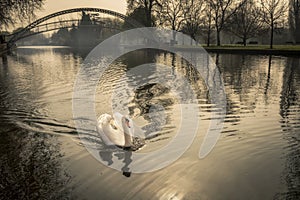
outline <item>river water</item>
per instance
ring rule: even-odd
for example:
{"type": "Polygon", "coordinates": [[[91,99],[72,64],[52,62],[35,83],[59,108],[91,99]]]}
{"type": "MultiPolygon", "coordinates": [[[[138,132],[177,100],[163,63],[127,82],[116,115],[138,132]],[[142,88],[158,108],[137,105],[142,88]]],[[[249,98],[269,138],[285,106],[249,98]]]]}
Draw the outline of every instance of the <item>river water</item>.
{"type": "MultiPolygon", "coordinates": [[[[223,129],[220,138],[210,154],[203,159],[199,159],[198,153],[211,119],[211,114],[216,111],[209,98],[207,87],[201,77],[194,76],[192,68],[178,56],[169,53],[140,51],[124,55],[106,70],[98,85],[96,93],[96,111],[98,115],[111,112],[111,108],[127,110],[129,115],[142,126],[150,125],[148,114],[151,110],[151,106],[159,105],[163,110],[165,120],[151,137],[146,138],[145,145],[139,152],[150,152],[161,148],[170,142],[175,135],[181,118],[178,109],[179,103],[164,84],[149,84],[138,88],[139,93],[127,93],[131,98],[130,103],[116,95],[116,91],[126,91],[138,82],[139,76],[143,83],[159,77],[162,72],[171,74],[175,72],[187,77],[196,94],[200,126],[192,144],[179,159],[170,165],[157,171],[146,173],[132,173],[128,178],[121,173],[102,164],[89,153],[78,136],[73,118],[72,103],[74,85],[80,66],[84,60],[83,56],[65,47],[20,47],[0,65],[0,199],[173,199],[299,199],[300,191],[300,58],[275,56],[251,55],[210,54],[211,58],[215,61],[223,79],[226,94],[227,108],[223,129]],[[154,61],[171,67],[162,69],[157,66],[136,69],[133,67],[154,61]]],[[[193,126],[194,122],[191,119],[188,125],[193,126]]]]}

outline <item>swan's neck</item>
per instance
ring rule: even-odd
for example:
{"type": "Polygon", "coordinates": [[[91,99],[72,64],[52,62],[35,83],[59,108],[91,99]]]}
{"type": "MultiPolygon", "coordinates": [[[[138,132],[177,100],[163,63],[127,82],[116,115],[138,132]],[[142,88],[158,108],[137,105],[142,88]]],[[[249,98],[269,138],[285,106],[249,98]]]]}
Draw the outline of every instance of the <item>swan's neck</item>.
{"type": "Polygon", "coordinates": [[[131,135],[129,130],[126,124],[123,123],[123,127],[125,142],[124,146],[127,147],[133,146],[132,145],[132,135],[131,135]]]}
{"type": "Polygon", "coordinates": [[[123,146],[127,147],[132,146],[132,136],[127,133],[124,132],[125,141],[125,145],[123,146]]]}

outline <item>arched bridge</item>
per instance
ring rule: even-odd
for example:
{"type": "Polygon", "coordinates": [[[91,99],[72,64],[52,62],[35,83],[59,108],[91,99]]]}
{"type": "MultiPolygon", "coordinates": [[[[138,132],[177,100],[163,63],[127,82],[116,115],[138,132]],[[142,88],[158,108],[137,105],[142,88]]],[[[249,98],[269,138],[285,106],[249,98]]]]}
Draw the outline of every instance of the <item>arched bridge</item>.
{"type": "MultiPolygon", "coordinates": [[[[28,37],[35,34],[43,32],[55,30],[53,28],[47,29],[43,31],[40,31],[36,33],[30,33],[34,28],[38,27],[47,26],[43,24],[42,23],[50,19],[60,16],[73,13],[84,12],[92,12],[105,14],[119,18],[125,21],[130,25],[133,27],[142,27],[142,25],[136,21],[128,17],[127,16],[117,12],[105,9],[99,8],[72,8],[74,9],[61,10],[63,11],[56,12],[41,18],[33,22],[24,28],[17,32],[10,36],[12,37],[7,41],[7,45],[9,49],[10,48],[19,40],[23,38],[28,37]]],[[[68,22],[73,21],[71,20],[64,20],[56,23],[60,23],[62,22],[66,24],[68,22]]],[[[71,26],[69,25],[61,26],[61,27],[65,27],[68,28],[71,26]]],[[[55,24],[53,23],[48,23],[51,24],[55,24]]]]}

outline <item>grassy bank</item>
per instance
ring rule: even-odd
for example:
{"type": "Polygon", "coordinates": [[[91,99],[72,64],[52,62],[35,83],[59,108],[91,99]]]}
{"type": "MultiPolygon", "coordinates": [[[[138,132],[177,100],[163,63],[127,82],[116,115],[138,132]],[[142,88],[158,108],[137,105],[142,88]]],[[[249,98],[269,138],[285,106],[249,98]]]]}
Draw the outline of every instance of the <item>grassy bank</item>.
{"type": "MultiPolygon", "coordinates": [[[[211,46],[207,47],[207,45],[201,46],[209,52],[218,53],[225,53],[246,54],[255,54],[276,55],[283,55],[300,56],[300,45],[274,45],[272,50],[269,46],[270,45],[250,45],[246,46],[236,45],[229,45],[215,46],[211,46]]],[[[178,50],[196,50],[198,46],[179,46],[174,47],[178,50]]]]}
{"type": "Polygon", "coordinates": [[[273,49],[270,49],[270,46],[268,45],[249,45],[245,46],[239,45],[231,45],[213,46],[208,47],[205,45],[201,45],[206,49],[234,49],[249,50],[296,50],[300,51],[300,45],[275,45],[274,44],[273,49]]]}

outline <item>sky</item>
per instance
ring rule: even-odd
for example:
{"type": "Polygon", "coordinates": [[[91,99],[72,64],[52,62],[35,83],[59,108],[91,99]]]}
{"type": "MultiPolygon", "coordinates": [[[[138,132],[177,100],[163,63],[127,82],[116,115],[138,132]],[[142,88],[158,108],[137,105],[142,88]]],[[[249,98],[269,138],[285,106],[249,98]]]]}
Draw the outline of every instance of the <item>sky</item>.
{"type": "Polygon", "coordinates": [[[36,13],[37,17],[39,18],[55,12],[60,11],[66,9],[81,7],[89,7],[102,8],[111,10],[125,14],[126,12],[126,0],[46,0],[42,10],[37,12],[36,13]]]}

